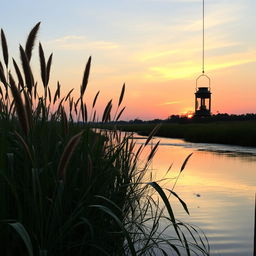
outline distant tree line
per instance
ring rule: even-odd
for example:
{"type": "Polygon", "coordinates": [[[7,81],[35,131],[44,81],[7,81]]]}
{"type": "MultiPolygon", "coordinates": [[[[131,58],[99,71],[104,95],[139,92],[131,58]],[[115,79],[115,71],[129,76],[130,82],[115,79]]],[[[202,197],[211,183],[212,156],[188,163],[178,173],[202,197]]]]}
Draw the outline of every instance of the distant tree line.
{"type": "Polygon", "coordinates": [[[252,113],[241,114],[241,115],[223,113],[219,113],[208,117],[198,117],[188,118],[187,116],[181,115],[172,115],[165,119],[164,119],[142,120],[137,118],[132,120],[126,121],[119,121],[116,123],[121,124],[133,124],[154,123],[184,123],[205,122],[226,121],[241,121],[256,120],[256,114],[252,113]]]}

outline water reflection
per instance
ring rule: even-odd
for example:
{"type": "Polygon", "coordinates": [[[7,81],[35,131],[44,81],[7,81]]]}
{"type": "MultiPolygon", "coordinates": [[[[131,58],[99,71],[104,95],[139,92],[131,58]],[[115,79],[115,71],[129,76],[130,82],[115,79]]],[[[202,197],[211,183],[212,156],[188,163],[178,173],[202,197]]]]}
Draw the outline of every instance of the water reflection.
{"type": "MultiPolygon", "coordinates": [[[[195,224],[204,230],[210,242],[212,255],[252,255],[253,244],[254,199],[256,188],[256,148],[223,145],[203,143],[188,143],[182,140],[178,139],[155,138],[145,154],[145,156],[159,139],[160,145],[151,167],[151,171],[155,180],[159,180],[164,177],[167,179],[161,183],[163,187],[171,189],[178,174],[181,166],[185,158],[191,153],[193,154],[177,183],[175,190],[179,195],[188,205],[190,212],[190,217],[186,214],[180,205],[176,205],[173,197],[173,206],[178,218],[186,222],[195,224]],[[171,163],[173,163],[171,170],[166,174],[167,170],[171,163]]],[[[138,144],[145,143],[141,137],[137,141],[138,144]]]]}

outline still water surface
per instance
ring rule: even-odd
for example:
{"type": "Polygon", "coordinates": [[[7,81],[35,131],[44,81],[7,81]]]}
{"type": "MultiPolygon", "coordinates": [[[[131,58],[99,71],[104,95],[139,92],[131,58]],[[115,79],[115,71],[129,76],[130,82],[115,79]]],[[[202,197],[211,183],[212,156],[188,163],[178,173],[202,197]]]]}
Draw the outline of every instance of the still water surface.
{"type": "MultiPolygon", "coordinates": [[[[256,148],[202,143],[190,143],[180,139],[158,138],[153,138],[152,147],[160,139],[160,145],[152,163],[151,170],[155,180],[163,178],[170,178],[162,184],[166,188],[172,188],[174,182],[173,178],[176,177],[185,158],[191,153],[193,153],[179,179],[175,188],[176,193],[186,202],[190,212],[190,216],[188,216],[180,205],[174,205],[175,214],[178,219],[199,226],[205,233],[209,240],[211,251],[211,255],[236,256],[236,255],[243,256],[252,255],[253,247],[254,209],[256,186],[256,148]],[[170,164],[173,164],[169,173],[165,176],[170,164]]],[[[137,144],[144,143],[143,137],[138,135],[137,144]]]]}

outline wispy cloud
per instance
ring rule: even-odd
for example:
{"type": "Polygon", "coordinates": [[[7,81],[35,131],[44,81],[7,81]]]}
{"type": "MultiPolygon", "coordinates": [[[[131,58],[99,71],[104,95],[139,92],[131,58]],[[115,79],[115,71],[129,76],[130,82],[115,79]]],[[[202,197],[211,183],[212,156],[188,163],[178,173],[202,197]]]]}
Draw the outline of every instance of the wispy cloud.
{"type": "Polygon", "coordinates": [[[170,102],[165,102],[161,104],[158,105],[169,105],[180,104],[183,102],[181,101],[168,101],[170,102]]]}
{"type": "Polygon", "coordinates": [[[47,42],[48,45],[53,45],[62,49],[69,50],[78,50],[89,49],[106,50],[110,50],[114,49],[119,48],[119,44],[114,42],[106,41],[93,41],[84,36],[70,35],[62,37],[47,42]]]}
{"type": "MultiPolygon", "coordinates": [[[[242,11],[244,7],[244,3],[237,1],[239,2],[232,3],[232,5],[229,3],[220,2],[216,2],[211,5],[205,11],[205,28],[206,30],[217,27],[219,26],[220,28],[225,24],[231,23],[235,21],[240,19],[241,15],[241,11],[242,11]]],[[[183,31],[198,31],[202,30],[202,16],[201,11],[199,8],[198,13],[199,15],[193,17],[197,17],[196,19],[191,18],[193,18],[192,14],[190,19],[185,19],[184,21],[180,21],[179,24],[174,27],[176,30],[183,31]]]]}
{"type": "MultiPolygon", "coordinates": [[[[184,62],[154,66],[149,67],[149,70],[145,77],[152,80],[172,80],[192,77],[199,72],[198,64],[192,61],[184,61],[184,62]]],[[[207,71],[211,71],[223,69],[243,65],[249,63],[256,63],[256,50],[253,51],[238,53],[217,57],[211,58],[208,62],[207,71]]]]}
{"type": "Polygon", "coordinates": [[[140,54],[140,52],[138,58],[140,61],[147,61],[160,58],[173,55],[178,53],[179,52],[178,48],[177,50],[170,50],[160,51],[162,50],[158,51],[151,51],[144,53],[140,54]]]}

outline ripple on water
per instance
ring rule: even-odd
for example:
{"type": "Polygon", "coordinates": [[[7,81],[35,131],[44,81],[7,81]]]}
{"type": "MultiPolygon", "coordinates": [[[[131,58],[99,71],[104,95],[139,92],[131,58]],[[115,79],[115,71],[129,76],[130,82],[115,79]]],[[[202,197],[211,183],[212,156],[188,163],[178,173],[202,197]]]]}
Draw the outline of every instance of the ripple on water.
{"type": "MultiPolygon", "coordinates": [[[[191,152],[195,152],[187,164],[186,169],[182,174],[175,189],[178,194],[187,204],[190,211],[190,216],[187,216],[180,204],[172,205],[177,218],[183,221],[200,227],[206,235],[209,240],[211,249],[211,255],[234,256],[247,256],[252,255],[253,245],[254,198],[256,187],[256,148],[216,144],[186,142],[180,139],[156,138],[151,142],[154,146],[160,139],[160,143],[157,155],[153,162],[155,173],[166,173],[166,169],[170,166],[170,163],[174,163],[170,175],[178,171],[186,156],[191,152]],[[200,197],[195,196],[199,193],[200,197]]],[[[140,138],[137,143],[144,143],[140,138]]],[[[169,188],[171,185],[165,185],[169,188]]]]}

